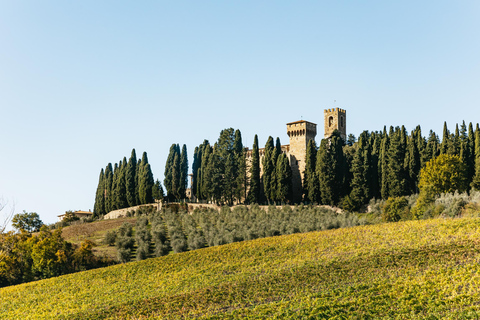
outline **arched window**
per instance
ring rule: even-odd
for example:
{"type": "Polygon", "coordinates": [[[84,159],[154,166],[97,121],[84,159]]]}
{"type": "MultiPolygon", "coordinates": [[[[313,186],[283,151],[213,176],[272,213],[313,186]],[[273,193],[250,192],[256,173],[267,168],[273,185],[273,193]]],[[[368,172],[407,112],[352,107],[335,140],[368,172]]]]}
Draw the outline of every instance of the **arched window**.
{"type": "Polygon", "coordinates": [[[344,119],[342,115],[340,118],[340,123],[341,127],[344,127],[344,119]]]}
{"type": "Polygon", "coordinates": [[[330,115],[329,120],[328,126],[331,127],[333,124],[333,116],[331,116],[330,115]]]}

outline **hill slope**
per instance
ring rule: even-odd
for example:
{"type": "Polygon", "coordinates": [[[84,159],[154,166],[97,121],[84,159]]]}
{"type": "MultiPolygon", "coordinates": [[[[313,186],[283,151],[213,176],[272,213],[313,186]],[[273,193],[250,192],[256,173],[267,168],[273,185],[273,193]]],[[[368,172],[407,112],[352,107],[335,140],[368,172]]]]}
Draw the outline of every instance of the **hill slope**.
{"type": "Polygon", "coordinates": [[[475,318],[479,318],[480,284],[480,219],[465,218],[450,220],[438,219],[366,226],[261,239],[199,250],[78,273],[21,285],[0,289],[0,317],[7,319],[65,318],[72,319],[136,318],[239,318],[247,316],[251,318],[328,318],[335,317],[370,318],[475,318]]]}

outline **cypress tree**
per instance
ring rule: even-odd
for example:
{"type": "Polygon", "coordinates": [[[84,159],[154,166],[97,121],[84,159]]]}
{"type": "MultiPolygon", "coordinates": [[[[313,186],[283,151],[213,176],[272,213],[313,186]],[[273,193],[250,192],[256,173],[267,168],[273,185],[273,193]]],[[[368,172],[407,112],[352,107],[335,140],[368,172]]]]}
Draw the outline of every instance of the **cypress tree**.
{"type": "Polygon", "coordinates": [[[157,179],[155,182],[155,183],[152,190],[152,196],[154,200],[162,200],[164,196],[164,191],[162,186],[159,180],[157,179]]]}
{"type": "Polygon", "coordinates": [[[358,140],[356,153],[355,153],[351,169],[353,176],[351,183],[351,192],[349,197],[353,205],[353,209],[357,210],[364,204],[365,204],[370,197],[371,192],[369,186],[369,178],[371,177],[370,158],[370,152],[366,141],[368,137],[368,133],[364,131],[360,136],[358,140]]]}
{"type": "Polygon", "coordinates": [[[192,166],[192,182],[191,189],[192,197],[197,198],[198,198],[197,194],[198,186],[198,181],[197,183],[199,169],[200,169],[201,156],[201,152],[199,147],[197,145],[194,150],[194,154],[192,166]]]}
{"type": "Polygon", "coordinates": [[[389,148],[389,144],[390,140],[388,135],[386,134],[385,134],[382,140],[381,144],[381,148],[379,160],[380,179],[381,183],[380,182],[381,195],[382,199],[387,199],[389,194],[389,187],[388,174],[387,176],[388,170],[388,159],[387,152],[389,148]]]}
{"type": "Polygon", "coordinates": [[[126,188],[126,179],[127,161],[125,157],[124,158],[122,162],[121,160],[118,170],[117,180],[116,187],[116,202],[118,209],[120,209],[128,207],[126,188]]]}
{"type": "Polygon", "coordinates": [[[279,137],[276,138],[275,146],[273,150],[271,162],[272,163],[273,171],[271,176],[271,180],[270,197],[274,202],[277,201],[278,196],[277,187],[278,186],[277,179],[277,165],[278,157],[282,154],[281,143],[279,137]]]}
{"type": "Polygon", "coordinates": [[[307,146],[305,164],[304,181],[303,185],[304,189],[304,199],[311,202],[319,202],[319,193],[318,178],[316,174],[316,160],[317,152],[315,142],[314,140],[309,140],[307,146]]]}
{"type": "Polygon", "coordinates": [[[202,178],[203,171],[205,168],[206,164],[204,163],[205,161],[205,150],[210,147],[208,140],[204,140],[204,142],[198,147],[198,151],[196,160],[195,169],[196,173],[194,173],[195,194],[194,194],[197,199],[200,200],[204,199],[203,195],[202,194],[202,187],[203,183],[202,178]]]}
{"type": "Polygon", "coordinates": [[[330,156],[328,153],[328,149],[329,139],[322,139],[320,145],[318,152],[317,151],[316,168],[317,176],[319,180],[320,202],[322,204],[330,205],[334,205],[334,193],[333,191],[334,175],[332,171],[332,165],[330,156]]]}
{"type": "Polygon", "coordinates": [[[427,142],[425,152],[425,156],[424,163],[426,163],[431,160],[437,157],[440,153],[440,148],[441,150],[439,139],[437,135],[431,130],[430,131],[429,136],[427,142]]]}
{"type": "Polygon", "coordinates": [[[450,135],[449,130],[448,130],[446,121],[445,120],[444,124],[442,141],[440,147],[440,154],[445,154],[449,153],[450,139],[450,135]]]}
{"type": "Polygon", "coordinates": [[[252,151],[252,157],[250,171],[250,186],[248,198],[248,203],[259,203],[260,199],[261,192],[260,171],[260,163],[258,143],[258,137],[259,136],[255,135],[254,140],[252,151]]]}
{"type": "Polygon", "coordinates": [[[415,136],[416,144],[418,150],[420,162],[420,168],[422,168],[426,162],[425,160],[426,156],[426,141],[422,134],[420,125],[418,125],[415,130],[414,132],[415,136]]]}
{"type": "Polygon", "coordinates": [[[381,147],[381,142],[382,138],[380,134],[376,133],[373,137],[373,142],[371,143],[372,147],[371,162],[371,188],[372,196],[377,199],[381,197],[380,181],[379,170],[379,163],[381,147]]]}
{"type": "Polygon", "coordinates": [[[175,199],[180,199],[181,195],[180,193],[181,189],[181,173],[180,158],[180,154],[176,152],[175,153],[171,171],[172,173],[171,191],[171,195],[170,196],[172,200],[175,199]]]}
{"type": "MultiPolygon", "coordinates": [[[[179,145],[177,144],[172,144],[170,148],[169,154],[165,165],[164,178],[164,184],[167,194],[167,196],[170,201],[174,200],[176,196],[175,195],[176,190],[172,189],[175,184],[177,185],[178,181],[174,181],[173,175],[174,161],[176,155],[180,156],[178,150],[179,152],[179,145]]],[[[178,179],[180,178],[179,176],[178,179]]]]}
{"type": "Polygon", "coordinates": [[[225,202],[229,205],[233,205],[233,203],[235,196],[236,189],[235,186],[236,179],[235,172],[235,163],[234,154],[229,154],[226,161],[225,166],[224,180],[225,182],[225,189],[223,193],[225,202]]]}
{"type": "Polygon", "coordinates": [[[186,197],[186,191],[188,184],[188,163],[187,148],[185,144],[182,146],[182,150],[180,156],[180,168],[179,189],[179,198],[181,199],[185,199],[186,197]]]}
{"type": "Polygon", "coordinates": [[[396,131],[391,137],[390,143],[387,154],[388,163],[386,176],[387,174],[389,193],[388,191],[388,196],[392,197],[396,197],[405,195],[409,192],[406,192],[406,186],[404,166],[404,151],[402,143],[402,134],[401,130],[397,127],[396,131]]]}
{"type": "Polygon", "coordinates": [[[332,186],[333,194],[333,200],[334,204],[338,204],[340,200],[345,194],[345,185],[346,167],[347,169],[345,157],[343,151],[344,141],[341,137],[339,132],[335,130],[330,138],[330,145],[328,153],[331,159],[332,170],[333,176],[335,182],[332,186]]]}
{"type": "Polygon", "coordinates": [[[153,203],[153,198],[152,194],[154,185],[154,180],[150,165],[148,162],[147,154],[148,153],[144,152],[142,158],[142,163],[141,176],[139,180],[139,195],[140,203],[143,204],[153,203]]]}
{"type": "Polygon", "coordinates": [[[236,175],[235,186],[235,197],[239,203],[243,198],[245,200],[247,196],[246,193],[247,189],[246,162],[244,149],[240,130],[237,129],[235,132],[235,137],[233,149],[234,151],[236,175]]]}
{"type": "Polygon", "coordinates": [[[462,141],[459,130],[458,123],[456,125],[455,133],[453,137],[451,148],[451,149],[449,153],[455,155],[459,155],[460,153],[460,152],[462,141]]]}
{"type": "Polygon", "coordinates": [[[480,131],[478,128],[478,124],[475,133],[475,174],[473,178],[473,180],[471,184],[471,187],[477,190],[480,190],[480,131]]]}
{"type": "Polygon", "coordinates": [[[143,174],[142,169],[143,171],[143,164],[141,158],[138,162],[137,160],[136,174],[135,179],[135,194],[136,204],[139,205],[141,204],[139,193],[140,185],[140,181],[143,174]]]}
{"type": "Polygon", "coordinates": [[[288,160],[287,156],[285,154],[281,154],[277,160],[276,176],[277,188],[276,186],[277,194],[277,198],[280,202],[284,203],[289,202],[291,197],[292,185],[292,176],[291,167],[288,160]]]}
{"type": "Polygon", "coordinates": [[[209,160],[213,151],[212,147],[208,144],[207,144],[204,149],[203,156],[202,154],[201,175],[201,179],[199,179],[200,183],[199,194],[200,195],[202,200],[206,200],[210,197],[209,186],[210,174],[208,166],[209,160]]]}
{"type": "Polygon", "coordinates": [[[105,208],[105,177],[103,168],[102,168],[99,176],[99,180],[97,188],[96,193],[94,208],[93,215],[97,218],[102,215],[106,215],[105,208]]]}
{"type": "Polygon", "coordinates": [[[128,206],[135,206],[136,204],[136,197],[135,193],[136,185],[136,173],[137,159],[135,149],[132,149],[131,156],[129,159],[126,170],[125,182],[126,188],[126,195],[128,206]]]}
{"type": "Polygon", "coordinates": [[[417,147],[417,141],[416,136],[413,131],[408,140],[407,145],[407,150],[404,165],[405,170],[407,179],[406,180],[407,186],[406,188],[407,194],[418,193],[418,177],[420,170],[421,161],[421,157],[419,151],[417,147]]]}
{"type": "Polygon", "coordinates": [[[468,159],[466,164],[467,166],[467,180],[469,184],[473,181],[473,178],[475,174],[475,134],[473,130],[473,126],[471,122],[469,123],[468,132],[467,142],[468,154],[468,159]]]}
{"type": "MultiPolygon", "coordinates": [[[[119,165],[115,162],[114,168],[112,181],[111,200],[112,210],[115,210],[120,209],[119,205],[117,201],[118,197],[118,186],[119,178],[118,180],[119,170],[119,165]]],[[[120,160],[120,164],[121,166],[121,162],[120,160]]]]}
{"type": "Polygon", "coordinates": [[[273,183],[275,180],[273,176],[275,169],[276,164],[273,163],[274,155],[274,148],[275,150],[273,138],[270,135],[265,146],[264,152],[263,163],[263,173],[262,177],[264,190],[264,194],[268,203],[275,200],[275,198],[272,198],[272,189],[274,190],[276,189],[273,183]]]}
{"type": "Polygon", "coordinates": [[[113,170],[112,165],[113,164],[109,163],[106,168],[105,171],[105,212],[108,213],[114,210],[113,207],[114,206],[113,201],[112,191],[113,179],[113,170]]]}

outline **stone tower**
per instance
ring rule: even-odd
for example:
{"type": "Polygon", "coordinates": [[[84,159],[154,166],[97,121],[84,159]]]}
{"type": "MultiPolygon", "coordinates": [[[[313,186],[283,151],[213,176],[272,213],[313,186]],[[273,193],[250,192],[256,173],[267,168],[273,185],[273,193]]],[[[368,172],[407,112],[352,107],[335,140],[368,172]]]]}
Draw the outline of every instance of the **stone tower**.
{"type": "Polygon", "coordinates": [[[333,134],[334,130],[338,130],[342,138],[346,141],[346,110],[339,108],[335,108],[331,109],[325,109],[324,112],[324,138],[329,138],[333,134]]]}
{"type": "Polygon", "coordinates": [[[290,142],[288,155],[292,171],[292,179],[293,201],[300,201],[302,196],[302,189],[303,175],[305,170],[306,148],[309,140],[314,140],[317,132],[317,124],[302,120],[294,122],[287,123],[287,132],[290,142]]]}

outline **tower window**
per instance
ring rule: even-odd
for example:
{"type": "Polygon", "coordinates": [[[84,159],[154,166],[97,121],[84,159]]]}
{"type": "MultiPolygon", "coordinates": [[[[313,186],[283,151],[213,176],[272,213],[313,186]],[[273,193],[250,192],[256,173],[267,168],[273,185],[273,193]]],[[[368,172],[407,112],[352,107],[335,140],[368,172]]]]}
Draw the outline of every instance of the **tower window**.
{"type": "Polygon", "coordinates": [[[342,115],[340,118],[340,124],[342,128],[344,125],[344,119],[342,115]]]}
{"type": "Polygon", "coordinates": [[[329,119],[329,124],[328,124],[330,128],[333,124],[333,116],[330,116],[329,119]]]}

